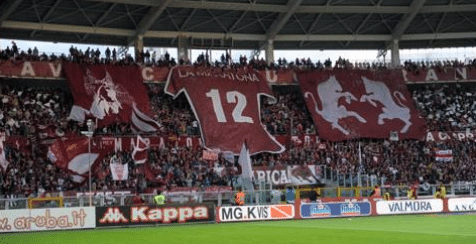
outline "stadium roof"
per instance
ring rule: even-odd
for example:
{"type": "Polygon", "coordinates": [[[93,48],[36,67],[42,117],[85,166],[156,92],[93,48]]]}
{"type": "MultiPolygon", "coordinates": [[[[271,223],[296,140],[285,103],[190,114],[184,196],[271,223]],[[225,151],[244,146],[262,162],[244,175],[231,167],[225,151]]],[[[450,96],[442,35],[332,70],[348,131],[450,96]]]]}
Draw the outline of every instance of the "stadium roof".
{"type": "Polygon", "coordinates": [[[274,49],[382,49],[388,47],[392,40],[399,40],[400,48],[455,47],[468,46],[476,46],[476,1],[472,0],[270,0],[6,0],[0,8],[0,38],[15,39],[117,45],[129,45],[139,35],[143,35],[144,45],[160,47],[176,47],[179,36],[188,37],[193,47],[217,47],[230,46],[234,48],[259,49],[269,40],[274,40],[274,49]]]}

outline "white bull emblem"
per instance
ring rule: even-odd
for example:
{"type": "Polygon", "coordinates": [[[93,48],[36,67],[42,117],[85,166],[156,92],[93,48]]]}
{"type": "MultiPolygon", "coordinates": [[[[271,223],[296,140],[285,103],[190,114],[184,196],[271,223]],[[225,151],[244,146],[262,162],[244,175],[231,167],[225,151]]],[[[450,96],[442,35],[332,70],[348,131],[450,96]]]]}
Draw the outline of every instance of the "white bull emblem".
{"type": "Polygon", "coordinates": [[[118,92],[116,87],[109,73],[107,71],[105,78],[101,80],[95,80],[95,83],[99,85],[94,96],[90,111],[96,118],[102,119],[106,116],[111,112],[117,115],[122,107],[121,103],[118,98],[118,92]]]}
{"type": "Polygon", "coordinates": [[[366,92],[367,93],[360,98],[360,102],[368,102],[372,105],[376,107],[377,103],[375,102],[379,102],[383,105],[382,112],[378,118],[378,124],[380,125],[384,124],[384,119],[398,119],[404,122],[405,126],[399,131],[402,133],[406,133],[412,124],[410,121],[411,117],[410,110],[408,107],[403,104],[401,100],[406,101],[406,100],[402,93],[398,91],[394,91],[392,95],[390,90],[383,82],[375,81],[370,80],[362,76],[363,83],[365,87],[366,92]],[[393,96],[398,103],[398,104],[394,101],[393,96]]]}
{"type": "Polygon", "coordinates": [[[344,92],[341,86],[334,76],[330,76],[328,80],[324,82],[319,84],[317,88],[317,93],[319,97],[322,106],[322,110],[319,110],[318,107],[317,102],[312,93],[308,92],[304,93],[306,99],[311,96],[314,101],[315,107],[315,111],[325,120],[331,123],[332,127],[339,130],[346,135],[350,135],[350,132],[339,124],[339,119],[350,117],[354,117],[363,123],[368,123],[365,119],[356,112],[347,110],[345,106],[342,105],[338,106],[339,99],[344,97],[347,103],[350,104],[352,100],[358,101],[356,97],[349,92],[344,92]]]}

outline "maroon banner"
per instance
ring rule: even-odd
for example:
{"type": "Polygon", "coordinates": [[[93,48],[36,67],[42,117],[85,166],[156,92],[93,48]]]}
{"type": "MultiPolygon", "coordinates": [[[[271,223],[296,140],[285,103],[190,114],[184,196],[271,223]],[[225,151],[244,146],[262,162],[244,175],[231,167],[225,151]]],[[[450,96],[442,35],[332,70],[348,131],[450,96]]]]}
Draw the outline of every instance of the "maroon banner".
{"type": "Polygon", "coordinates": [[[266,69],[266,70],[259,71],[266,79],[266,81],[272,85],[275,84],[294,84],[296,83],[294,74],[295,74],[293,70],[270,70],[266,69]]]}
{"type": "MultiPolygon", "coordinates": [[[[142,136],[143,140],[148,143],[150,147],[159,147],[161,148],[167,146],[173,147],[177,146],[182,147],[189,147],[198,148],[202,146],[201,138],[195,137],[189,137],[183,136],[179,137],[173,136],[168,137],[150,136],[142,136]]],[[[99,148],[103,150],[116,151],[133,151],[137,145],[137,141],[135,137],[121,137],[103,136],[99,136],[94,138],[99,144],[99,148]]]]}
{"type": "Polygon", "coordinates": [[[49,147],[48,154],[48,159],[58,167],[71,174],[75,183],[82,183],[86,178],[89,171],[93,170],[97,163],[101,161],[102,159],[108,152],[104,150],[101,150],[86,138],[84,137],[73,138],[64,140],[58,139],[49,147]]]}
{"type": "Polygon", "coordinates": [[[141,69],[142,77],[145,82],[153,82],[158,83],[166,81],[168,74],[170,69],[167,67],[142,67],[141,69]]]}
{"type": "Polygon", "coordinates": [[[185,92],[197,119],[200,123],[203,141],[207,149],[219,149],[223,151],[230,151],[238,155],[243,143],[247,142],[251,154],[262,152],[284,152],[284,147],[273,138],[263,127],[260,120],[260,94],[274,99],[267,83],[262,75],[255,71],[242,69],[235,71],[222,71],[222,69],[210,69],[202,67],[178,66],[172,69],[164,91],[176,98],[180,93],[185,92]]]}
{"type": "Polygon", "coordinates": [[[427,132],[425,140],[428,142],[435,142],[456,141],[469,141],[467,140],[474,141],[476,138],[476,133],[475,133],[471,131],[466,132],[462,131],[450,132],[434,131],[430,131],[432,132],[427,132]]]}
{"type": "MultiPolygon", "coordinates": [[[[8,60],[6,61],[0,61],[0,77],[25,78],[33,78],[60,79],[65,77],[62,71],[63,62],[59,61],[52,62],[40,61],[16,61],[8,60]]],[[[420,69],[413,71],[405,69],[400,69],[392,70],[392,72],[401,73],[405,82],[413,83],[428,82],[436,82],[441,81],[447,82],[472,81],[476,81],[476,69],[472,67],[444,67],[442,68],[436,68],[420,69]]],[[[296,84],[295,71],[290,69],[279,69],[277,70],[264,70],[258,71],[266,80],[270,84],[296,84]]],[[[166,81],[171,68],[165,67],[144,66],[140,67],[142,79],[146,82],[154,82],[158,83],[166,81]]]]}
{"type": "Polygon", "coordinates": [[[404,81],[408,83],[408,82],[419,83],[441,81],[448,82],[452,82],[476,80],[476,69],[472,67],[447,67],[443,68],[438,68],[420,69],[413,71],[411,71],[404,69],[401,70],[403,77],[404,81]]]}
{"type": "Polygon", "coordinates": [[[401,139],[422,139],[427,128],[424,121],[420,116],[414,106],[413,101],[401,76],[397,73],[389,71],[382,71],[376,72],[364,70],[335,70],[333,71],[315,71],[298,73],[301,89],[308,108],[318,129],[321,138],[332,141],[338,141],[356,138],[389,138],[391,132],[396,131],[401,139]]]}
{"type": "Polygon", "coordinates": [[[97,119],[99,126],[105,126],[119,122],[131,122],[136,130],[147,132],[156,132],[160,126],[150,118],[150,108],[149,99],[141,76],[139,67],[129,66],[124,67],[111,65],[82,65],[74,63],[65,63],[64,70],[75,101],[71,111],[70,118],[77,121],[84,122],[86,117],[91,117],[97,119]]]}
{"type": "Polygon", "coordinates": [[[30,61],[10,61],[0,61],[0,76],[17,78],[15,77],[34,78],[48,78],[59,79],[63,77],[62,72],[62,62],[52,62],[30,61]]]}
{"type": "MultiPolygon", "coordinates": [[[[63,62],[59,61],[54,62],[38,61],[13,61],[9,60],[7,61],[0,61],[0,76],[16,78],[20,77],[25,78],[36,78],[59,79],[65,78],[65,76],[62,71],[63,71],[63,62]]],[[[164,82],[168,75],[169,71],[169,67],[154,67],[142,66],[141,69],[141,75],[143,80],[147,82],[164,82]]]]}

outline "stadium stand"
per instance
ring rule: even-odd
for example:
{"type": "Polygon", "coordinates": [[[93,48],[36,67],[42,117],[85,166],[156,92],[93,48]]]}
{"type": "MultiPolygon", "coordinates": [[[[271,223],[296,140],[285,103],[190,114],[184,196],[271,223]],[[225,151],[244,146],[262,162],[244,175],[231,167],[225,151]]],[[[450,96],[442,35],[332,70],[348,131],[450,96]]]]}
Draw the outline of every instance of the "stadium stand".
{"type": "MultiPolygon", "coordinates": [[[[354,175],[362,173],[386,177],[386,184],[408,184],[416,180],[433,184],[438,182],[473,181],[476,170],[473,149],[476,143],[471,140],[460,142],[430,142],[407,140],[395,142],[388,140],[363,139],[340,142],[323,142],[319,144],[291,143],[284,153],[277,155],[264,153],[253,156],[253,166],[276,167],[286,165],[303,165],[312,164],[324,166],[343,174],[354,175]],[[435,149],[452,149],[454,160],[451,162],[434,162],[435,149]],[[362,160],[360,165],[359,147],[362,160]]],[[[53,139],[66,134],[80,135],[85,126],[67,119],[73,102],[68,89],[44,86],[25,86],[2,82],[1,87],[1,101],[0,124],[7,136],[27,137],[33,142],[28,148],[6,146],[5,150],[9,164],[6,174],[0,175],[1,194],[10,195],[39,196],[47,192],[78,190],[86,190],[85,185],[77,186],[68,175],[48,161],[45,145],[39,143],[46,139],[53,139]]],[[[130,151],[108,155],[96,170],[92,188],[104,190],[129,190],[142,192],[149,188],[228,186],[233,184],[233,174],[217,174],[213,167],[232,167],[221,159],[214,162],[202,160],[202,149],[174,146],[149,149],[151,171],[158,172],[155,179],[144,177],[144,167],[137,167],[133,162],[130,151]],[[112,180],[108,164],[113,156],[129,166],[130,177],[127,181],[119,182],[112,180]]],[[[476,124],[475,99],[476,93],[471,83],[449,84],[418,84],[408,85],[418,109],[428,122],[429,130],[447,132],[471,130],[476,124]]],[[[278,102],[272,104],[265,98],[262,102],[261,119],[268,132],[273,135],[316,135],[316,130],[297,86],[273,86],[278,102]]],[[[147,84],[148,91],[155,119],[164,126],[158,135],[171,136],[200,136],[198,123],[184,95],[175,100],[164,93],[163,84],[147,84]]],[[[117,58],[114,50],[104,58],[93,48],[84,52],[71,47],[69,56],[40,54],[36,47],[22,52],[14,45],[0,52],[0,58],[4,60],[57,60],[82,63],[113,63],[119,65],[137,65],[130,56],[117,58]]],[[[333,66],[330,60],[314,64],[308,60],[297,60],[289,63],[280,57],[277,64],[268,65],[263,61],[242,57],[239,63],[230,65],[226,59],[214,64],[219,67],[235,67],[249,65],[257,69],[292,69],[296,67],[314,69],[381,69],[384,65],[365,63],[352,64],[340,58],[333,66]]],[[[441,69],[447,67],[474,66],[475,62],[465,64],[456,60],[440,62],[422,63],[405,62],[404,68],[413,73],[430,67],[441,69]]],[[[117,124],[96,129],[97,135],[132,135],[131,124],[117,124]]],[[[175,66],[175,60],[167,55],[164,59],[146,58],[147,65],[164,66],[175,66]]],[[[205,56],[201,55],[193,65],[211,65],[205,56]]],[[[180,59],[178,63],[187,63],[180,59]]]]}

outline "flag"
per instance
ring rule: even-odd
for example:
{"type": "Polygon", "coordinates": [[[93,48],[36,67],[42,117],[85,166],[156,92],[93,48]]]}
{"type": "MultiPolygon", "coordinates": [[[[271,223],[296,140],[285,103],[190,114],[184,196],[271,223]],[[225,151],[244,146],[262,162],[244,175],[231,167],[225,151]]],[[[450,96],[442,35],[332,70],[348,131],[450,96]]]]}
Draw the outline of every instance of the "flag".
{"type": "Polygon", "coordinates": [[[110,166],[111,173],[113,180],[118,181],[123,181],[128,179],[129,170],[128,169],[128,165],[126,164],[116,163],[112,163],[111,161],[110,166]]]}
{"type": "Polygon", "coordinates": [[[129,67],[105,65],[91,65],[71,63],[64,63],[64,71],[75,102],[71,110],[69,118],[76,121],[83,122],[89,117],[93,117],[97,119],[97,123],[99,127],[105,126],[119,122],[131,123],[134,130],[142,132],[156,132],[160,129],[161,125],[152,119],[151,114],[149,100],[142,77],[140,67],[129,67]]]}
{"type": "Polygon", "coordinates": [[[6,140],[5,136],[2,132],[2,135],[0,137],[0,165],[2,168],[4,173],[7,169],[8,168],[9,162],[7,161],[5,151],[3,142],[6,140]]]}
{"type": "Polygon", "coordinates": [[[75,183],[81,183],[88,177],[87,175],[94,164],[100,161],[104,155],[99,152],[94,152],[93,148],[89,153],[89,143],[88,138],[83,138],[79,137],[65,140],[58,139],[48,148],[47,158],[58,167],[69,173],[75,183]]]}
{"type": "Polygon", "coordinates": [[[135,164],[144,164],[148,159],[148,151],[150,144],[150,142],[146,140],[139,135],[137,135],[136,141],[132,140],[133,142],[133,146],[132,159],[134,160],[135,164]]]}
{"type": "Polygon", "coordinates": [[[448,162],[453,161],[453,155],[452,150],[436,150],[435,155],[435,160],[438,161],[448,162]]]}
{"type": "Polygon", "coordinates": [[[238,162],[242,169],[242,173],[240,177],[242,181],[242,184],[246,191],[253,191],[254,189],[252,181],[253,173],[252,167],[251,164],[251,160],[249,150],[247,146],[245,141],[242,146],[239,157],[238,162]]]}
{"type": "Polygon", "coordinates": [[[251,160],[249,152],[249,150],[247,147],[246,143],[243,143],[239,157],[238,162],[240,165],[242,169],[242,177],[245,178],[251,179],[253,175],[253,172],[251,164],[251,160]]]}

